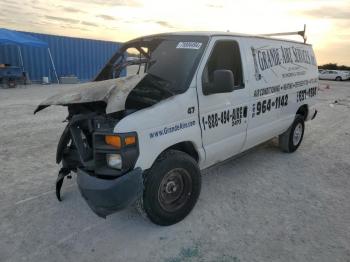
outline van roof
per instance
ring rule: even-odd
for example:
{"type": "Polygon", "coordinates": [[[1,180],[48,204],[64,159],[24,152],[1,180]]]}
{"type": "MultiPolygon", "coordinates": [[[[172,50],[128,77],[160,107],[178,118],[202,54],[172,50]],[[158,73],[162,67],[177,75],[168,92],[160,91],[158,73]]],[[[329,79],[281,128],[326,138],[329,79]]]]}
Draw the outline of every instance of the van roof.
{"type": "Polygon", "coordinates": [[[271,37],[260,35],[256,35],[237,33],[230,32],[212,31],[181,31],[179,32],[171,32],[156,34],[139,37],[130,41],[131,42],[137,41],[143,39],[143,38],[154,37],[160,36],[173,35],[202,36],[206,36],[210,37],[217,36],[231,36],[238,37],[255,38],[271,40],[275,40],[280,41],[289,42],[306,45],[311,46],[311,44],[307,44],[298,41],[279,38],[271,37]]]}

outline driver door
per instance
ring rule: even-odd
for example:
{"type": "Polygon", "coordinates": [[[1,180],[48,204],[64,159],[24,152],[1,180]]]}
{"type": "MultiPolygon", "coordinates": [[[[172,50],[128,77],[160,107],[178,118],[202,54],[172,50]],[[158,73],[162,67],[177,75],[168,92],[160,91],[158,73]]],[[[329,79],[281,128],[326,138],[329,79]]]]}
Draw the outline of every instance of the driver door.
{"type": "Polygon", "coordinates": [[[248,106],[248,93],[245,88],[245,84],[243,72],[242,61],[243,56],[241,52],[239,39],[224,37],[214,37],[210,42],[208,48],[209,52],[207,52],[199,68],[197,79],[197,87],[199,106],[200,122],[202,133],[202,141],[206,156],[205,167],[209,166],[217,162],[222,161],[240,152],[243,148],[246,137],[248,106]],[[206,95],[206,86],[213,85],[213,75],[215,70],[224,70],[231,70],[234,76],[234,91],[225,93],[215,92],[215,85],[214,92],[206,95]]]}

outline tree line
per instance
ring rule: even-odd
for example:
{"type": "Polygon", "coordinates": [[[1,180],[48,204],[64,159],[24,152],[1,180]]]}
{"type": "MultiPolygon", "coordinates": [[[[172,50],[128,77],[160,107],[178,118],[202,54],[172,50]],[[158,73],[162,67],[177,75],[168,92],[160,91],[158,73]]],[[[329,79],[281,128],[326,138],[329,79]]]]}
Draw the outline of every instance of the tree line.
{"type": "Polygon", "coordinates": [[[320,69],[335,70],[346,70],[350,71],[350,67],[348,66],[343,65],[339,65],[336,63],[327,63],[329,64],[325,64],[317,67],[320,69]]]}

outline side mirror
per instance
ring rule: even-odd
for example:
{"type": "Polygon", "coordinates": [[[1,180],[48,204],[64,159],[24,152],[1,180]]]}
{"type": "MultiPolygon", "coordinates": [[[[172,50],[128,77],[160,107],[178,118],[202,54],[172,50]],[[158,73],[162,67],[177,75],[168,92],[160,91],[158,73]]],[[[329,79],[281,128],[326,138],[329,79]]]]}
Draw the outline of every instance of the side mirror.
{"type": "Polygon", "coordinates": [[[213,90],[214,88],[213,93],[225,93],[232,92],[234,89],[234,76],[232,72],[233,71],[220,69],[221,70],[215,70],[214,73],[213,90]]]}
{"type": "Polygon", "coordinates": [[[203,94],[206,95],[221,93],[228,93],[233,91],[234,89],[234,76],[232,72],[233,71],[221,69],[219,70],[215,70],[213,73],[213,82],[204,84],[203,87],[203,94]]]}

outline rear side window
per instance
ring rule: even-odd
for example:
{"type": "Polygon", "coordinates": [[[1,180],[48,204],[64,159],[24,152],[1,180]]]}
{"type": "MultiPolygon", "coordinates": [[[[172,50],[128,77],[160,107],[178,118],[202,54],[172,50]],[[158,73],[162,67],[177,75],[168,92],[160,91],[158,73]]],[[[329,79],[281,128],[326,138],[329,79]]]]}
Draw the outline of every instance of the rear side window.
{"type": "Polygon", "coordinates": [[[214,71],[222,69],[233,71],[232,72],[234,76],[234,81],[235,89],[239,89],[244,88],[241,57],[239,47],[237,41],[228,41],[218,41],[215,45],[205,68],[203,72],[202,79],[202,85],[204,89],[206,85],[207,86],[213,84],[213,79],[214,71]]]}

